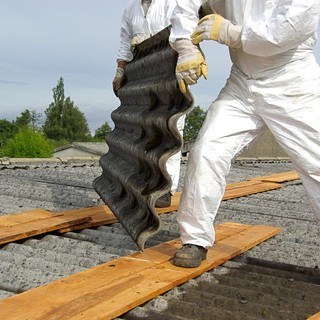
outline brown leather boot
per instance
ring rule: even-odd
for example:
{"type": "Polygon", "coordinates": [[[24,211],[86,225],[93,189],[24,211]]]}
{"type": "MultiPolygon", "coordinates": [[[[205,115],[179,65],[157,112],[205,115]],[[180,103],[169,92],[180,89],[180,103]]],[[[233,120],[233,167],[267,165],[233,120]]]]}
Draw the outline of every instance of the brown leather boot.
{"type": "Polygon", "coordinates": [[[202,261],[206,259],[207,253],[208,250],[200,246],[195,245],[191,244],[186,244],[184,245],[175,254],[173,260],[173,264],[180,267],[191,268],[198,267],[201,263],[202,261]]]}

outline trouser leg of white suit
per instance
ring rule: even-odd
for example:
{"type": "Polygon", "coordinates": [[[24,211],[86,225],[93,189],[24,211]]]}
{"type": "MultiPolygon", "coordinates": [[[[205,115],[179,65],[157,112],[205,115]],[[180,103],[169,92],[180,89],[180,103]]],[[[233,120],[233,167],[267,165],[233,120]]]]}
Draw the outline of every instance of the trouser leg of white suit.
{"type": "Polygon", "coordinates": [[[302,60],[290,70],[281,70],[278,76],[273,70],[274,75],[266,80],[248,80],[237,70],[233,72],[218,98],[209,109],[206,119],[193,148],[190,152],[187,171],[177,217],[180,230],[182,243],[196,244],[205,247],[210,247],[214,241],[214,236],[213,222],[223,196],[226,183],[225,179],[230,169],[232,158],[253,140],[263,132],[266,123],[278,142],[289,155],[300,176],[310,201],[315,216],[319,219],[320,207],[320,91],[320,73],[318,65],[309,61],[304,64],[302,60]]]}
{"type": "Polygon", "coordinates": [[[286,152],[290,158],[301,179],[307,195],[310,201],[311,208],[316,218],[320,221],[320,68],[311,58],[311,61],[301,61],[298,66],[289,72],[284,73],[281,77],[273,78],[263,81],[256,82],[252,89],[253,92],[263,92],[264,105],[258,110],[279,144],[286,152]]]}
{"type": "MultiPolygon", "coordinates": [[[[170,176],[172,181],[171,194],[173,195],[176,191],[178,187],[180,173],[181,157],[181,152],[178,152],[172,156],[167,160],[166,167],[167,171],[170,176]]],[[[181,136],[182,138],[183,136],[183,132],[185,120],[185,114],[178,119],[177,124],[177,128],[181,136]]]]}
{"type": "Polygon", "coordinates": [[[193,147],[189,155],[188,166],[184,182],[184,188],[181,197],[177,217],[182,243],[196,244],[207,248],[212,246],[215,237],[213,224],[216,214],[224,193],[226,182],[225,178],[229,172],[232,160],[237,153],[259,135],[264,131],[265,125],[261,119],[255,115],[250,105],[246,100],[248,95],[245,84],[241,84],[235,76],[231,76],[226,86],[222,91],[217,99],[208,110],[205,121],[198,135],[198,138],[193,147]]]}

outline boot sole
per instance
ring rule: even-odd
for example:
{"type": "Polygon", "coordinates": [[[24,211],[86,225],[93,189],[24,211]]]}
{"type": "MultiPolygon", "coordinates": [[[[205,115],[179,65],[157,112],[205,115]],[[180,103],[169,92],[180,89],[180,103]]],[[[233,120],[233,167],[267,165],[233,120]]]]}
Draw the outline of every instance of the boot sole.
{"type": "Polygon", "coordinates": [[[206,259],[207,253],[206,253],[202,256],[201,260],[189,259],[174,257],[173,259],[173,263],[175,266],[189,268],[194,268],[200,266],[201,262],[205,260],[206,259]]]}
{"type": "Polygon", "coordinates": [[[175,258],[177,259],[173,259],[173,263],[175,266],[187,268],[195,268],[199,266],[204,259],[200,261],[196,260],[190,260],[175,258]]]}

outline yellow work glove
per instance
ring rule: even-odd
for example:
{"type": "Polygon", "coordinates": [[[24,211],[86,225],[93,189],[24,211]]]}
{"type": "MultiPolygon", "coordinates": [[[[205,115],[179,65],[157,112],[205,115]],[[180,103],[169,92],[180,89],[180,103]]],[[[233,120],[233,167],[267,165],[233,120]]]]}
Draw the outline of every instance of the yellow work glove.
{"type": "Polygon", "coordinates": [[[117,92],[118,92],[119,88],[120,89],[123,84],[125,80],[125,75],[124,70],[125,69],[117,67],[116,73],[112,84],[113,86],[113,90],[116,96],[118,96],[117,92]]]}
{"type": "Polygon", "coordinates": [[[206,16],[200,20],[191,37],[193,44],[198,44],[204,40],[214,40],[226,45],[232,48],[241,48],[241,35],[242,27],[234,25],[228,20],[217,14],[211,14],[206,16]]]}
{"type": "Polygon", "coordinates": [[[207,65],[204,56],[200,50],[199,47],[194,45],[190,40],[184,39],[179,39],[175,42],[170,44],[173,49],[178,52],[178,58],[176,68],[176,75],[179,87],[182,93],[186,94],[187,90],[187,85],[192,85],[196,83],[198,79],[202,76],[207,80],[207,65]]]}
{"type": "Polygon", "coordinates": [[[133,54],[135,50],[137,45],[139,44],[150,37],[149,35],[146,35],[142,36],[137,36],[133,37],[133,39],[131,41],[131,51],[133,54]]]}

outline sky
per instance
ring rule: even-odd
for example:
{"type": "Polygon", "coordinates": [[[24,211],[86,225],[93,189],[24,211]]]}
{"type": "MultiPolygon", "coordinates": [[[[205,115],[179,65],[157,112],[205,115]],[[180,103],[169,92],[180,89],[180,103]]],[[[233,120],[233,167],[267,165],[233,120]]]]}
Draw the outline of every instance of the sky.
{"type": "MultiPolygon", "coordinates": [[[[113,129],[113,124],[110,115],[121,103],[112,91],[112,81],[114,77],[116,68],[116,55],[120,40],[119,36],[121,16],[128,0],[0,0],[0,119],[14,120],[26,109],[35,111],[42,114],[44,120],[44,112],[53,100],[53,94],[52,90],[57,84],[61,76],[64,80],[65,96],[70,98],[85,116],[92,134],[99,127],[106,121],[113,129]]],[[[231,64],[226,46],[220,45],[211,41],[202,45],[209,68],[209,80],[200,79],[191,89],[195,100],[195,104],[206,110],[217,95],[228,77],[231,64]]],[[[320,64],[320,43],[318,43],[315,52],[316,58],[320,64]]],[[[320,39],[320,27],[318,33],[320,39]]]]}

